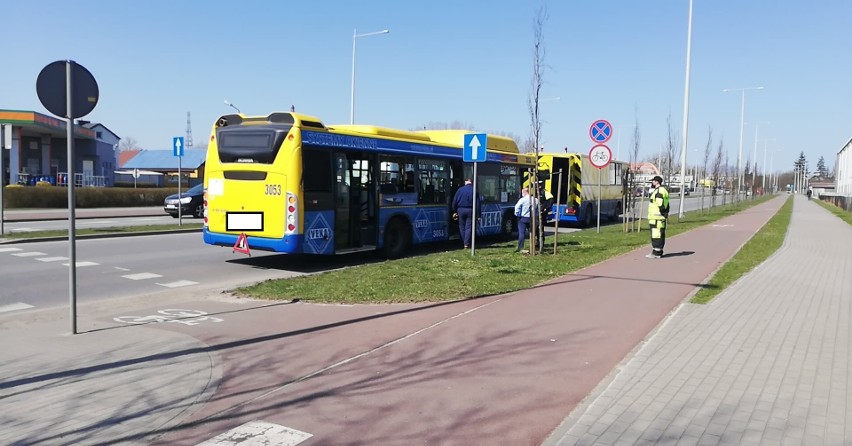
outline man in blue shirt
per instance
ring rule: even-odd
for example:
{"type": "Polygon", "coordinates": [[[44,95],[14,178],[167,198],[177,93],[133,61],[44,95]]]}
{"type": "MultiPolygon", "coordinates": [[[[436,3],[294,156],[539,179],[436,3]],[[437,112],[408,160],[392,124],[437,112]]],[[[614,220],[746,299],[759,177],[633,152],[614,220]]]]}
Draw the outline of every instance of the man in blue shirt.
{"type": "Polygon", "coordinates": [[[472,235],[473,213],[473,202],[474,196],[472,182],[471,178],[467,178],[464,185],[456,193],[452,205],[452,210],[458,216],[459,230],[465,249],[470,248],[472,235]]]}
{"type": "Polygon", "coordinates": [[[526,238],[529,235],[528,228],[530,228],[532,212],[537,212],[539,207],[539,203],[531,198],[528,189],[524,188],[521,192],[521,196],[515,206],[515,215],[517,219],[518,231],[518,246],[516,252],[522,252],[526,238]]]}

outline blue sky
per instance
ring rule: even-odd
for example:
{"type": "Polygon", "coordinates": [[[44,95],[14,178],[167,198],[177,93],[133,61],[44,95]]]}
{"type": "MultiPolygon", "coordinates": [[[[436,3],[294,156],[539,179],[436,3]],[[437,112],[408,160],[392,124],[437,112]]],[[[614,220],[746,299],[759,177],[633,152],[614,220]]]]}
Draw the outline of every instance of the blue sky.
{"type": "MultiPolygon", "coordinates": [[[[207,139],[215,118],[232,111],[222,103],[227,98],[247,114],[263,115],[295,106],[298,111],[317,116],[327,124],[349,123],[353,29],[361,33],[390,29],[389,34],[356,39],[356,122],[408,129],[420,128],[430,123],[463,121],[482,131],[511,133],[526,139],[531,129],[527,105],[532,77],[533,21],[540,3],[478,0],[417,3],[397,0],[298,2],[270,1],[235,2],[150,0],[145,2],[43,0],[35,2],[1,0],[3,61],[0,70],[0,107],[46,112],[37,99],[34,82],[41,68],[54,60],[73,59],[89,69],[100,83],[100,103],[86,119],[103,122],[120,136],[134,137],[144,149],[169,148],[172,137],[185,133],[187,111],[191,112],[195,144],[207,139]]],[[[823,155],[831,169],[838,151],[852,136],[852,62],[847,18],[852,17],[852,3],[847,0],[694,0],[689,133],[689,160],[702,159],[709,127],[713,129],[714,149],[721,138],[733,163],[739,150],[741,93],[723,93],[722,89],[761,86],[766,89],[746,92],[743,160],[751,158],[755,145],[755,123],[759,123],[758,162],[762,166],[764,138],[777,170],[790,166],[800,151],[804,151],[812,168],[823,155]]],[[[640,159],[656,154],[666,139],[666,120],[670,113],[674,132],[681,134],[684,96],[688,0],[561,1],[547,2],[549,17],[544,29],[546,71],[542,93],[542,101],[543,143],[546,151],[589,151],[589,126],[597,119],[608,119],[617,129],[609,147],[626,159],[637,119],[641,134],[640,159]]]]}

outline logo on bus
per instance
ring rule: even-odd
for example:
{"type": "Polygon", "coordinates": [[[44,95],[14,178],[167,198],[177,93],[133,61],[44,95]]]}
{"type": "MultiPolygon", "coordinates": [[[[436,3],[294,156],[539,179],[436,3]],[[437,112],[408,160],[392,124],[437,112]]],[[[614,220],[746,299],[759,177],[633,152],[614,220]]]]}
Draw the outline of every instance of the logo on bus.
{"type": "Polygon", "coordinates": [[[311,229],[309,231],[309,238],[316,240],[321,239],[325,239],[329,238],[331,233],[329,228],[325,227],[327,228],[323,228],[311,229]]]}
{"type": "Polygon", "coordinates": [[[318,213],[308,226],[305,235],[307,241],[306,245],[310,248],[310,252],[318,254],[325,252],[331,242],[333,234],[326,219],[324,218],[322,214],[318,213]]]}
{"type": "Polygon", "coordinates": [[[500,212],[496,211],[497,212],[483,212],[481,215],[481,222],[480,227],[498,227],[501,225],[501,221],[500,212]]]}

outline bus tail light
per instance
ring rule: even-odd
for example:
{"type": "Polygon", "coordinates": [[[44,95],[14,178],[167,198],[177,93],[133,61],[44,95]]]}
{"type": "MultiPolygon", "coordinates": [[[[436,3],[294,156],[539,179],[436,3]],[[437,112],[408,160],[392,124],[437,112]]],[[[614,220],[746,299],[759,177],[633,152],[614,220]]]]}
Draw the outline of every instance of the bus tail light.
{"type": "Polygon", "coordinates": [[[288,192],[286,195],[287,202],[286,203],[287,207],[285,215],[286,227],[285,234],[291,234],[296,233],[297,229],[298,215],[298,203],[295,195],[288,192]]]}
{"type": "Polygon", "coordinates": [[[206,228],[208,225],[208,211],[207,190],[205,189],[203,193],[203,226],[206,228]]]}

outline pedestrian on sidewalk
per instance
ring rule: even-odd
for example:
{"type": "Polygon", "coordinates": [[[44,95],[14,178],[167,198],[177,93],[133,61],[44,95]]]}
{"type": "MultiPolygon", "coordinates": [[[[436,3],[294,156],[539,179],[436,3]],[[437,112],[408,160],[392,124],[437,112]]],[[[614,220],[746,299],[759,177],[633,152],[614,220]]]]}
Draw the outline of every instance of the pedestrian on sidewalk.
{"type": "Polygon", "coordinates": [[[545,227],[545,223],[549,221],[549,216],[555,200],[552,194],[544,186],[544,182],[539,182],[539,196],[540,200],[539,207],[538,235],[537,239],[539,252],[544,250],[545,234],[546,236],[545,227]]]}
{"type": "MultiPolygon", "coordinates": [[[[515,215],[517,219],[518,229],[518,246],[515,252],[523,252],[525,241],[529,234],[528,231],[530,229],[532,212],[535,212],[538,208],[538,202],[531,197],[527,188],[522,188],[521,195],[515,206],[515,215]]],[[[530,249],[534,249],[532,245],[530,249]]]]}
{"type": "Polygon", "coordinates": [[[458,216],[459,232],[463,242],[464,249],[470,248],[472,237],[473,207],[474,193],[471,179],[467,178],[464,185],[456,193],[452,205],[454,216],[458,216]]]}
{"type": "Polygon", "coordinates": [[[654,259],[662,257],[665,244],[665,231],[670,208],[669,203],[669,194],[666,188],[662,186],[663,179],[659,176],[655,176],[651,181],[652,189],[649,195],[648,219],[650,228],[652,251],[645,257],[654,259]]]}

